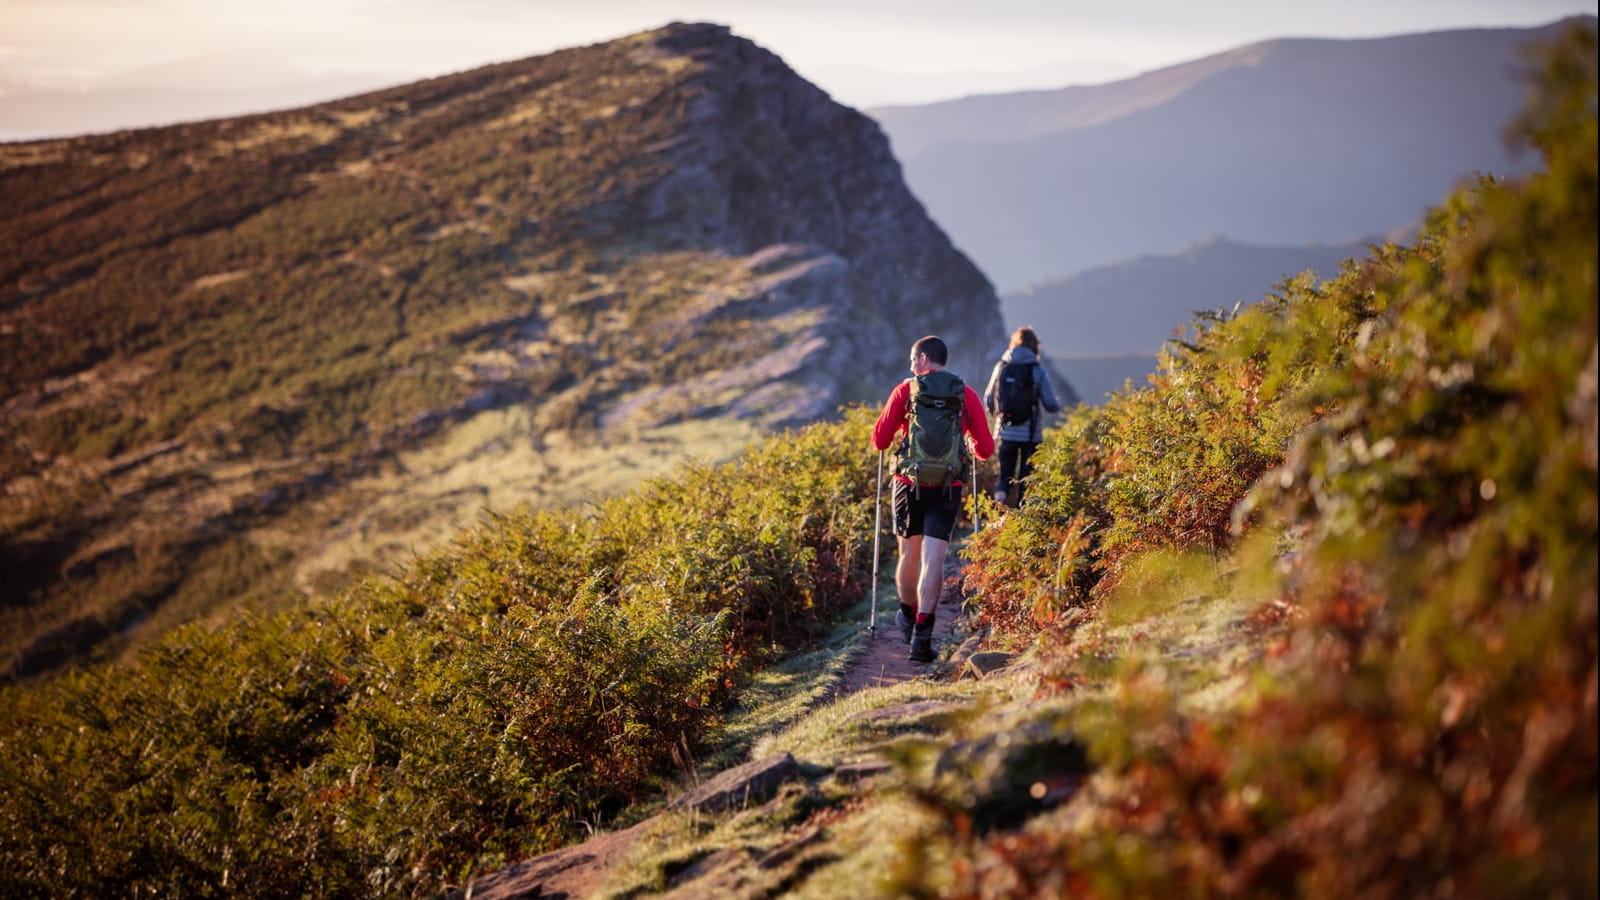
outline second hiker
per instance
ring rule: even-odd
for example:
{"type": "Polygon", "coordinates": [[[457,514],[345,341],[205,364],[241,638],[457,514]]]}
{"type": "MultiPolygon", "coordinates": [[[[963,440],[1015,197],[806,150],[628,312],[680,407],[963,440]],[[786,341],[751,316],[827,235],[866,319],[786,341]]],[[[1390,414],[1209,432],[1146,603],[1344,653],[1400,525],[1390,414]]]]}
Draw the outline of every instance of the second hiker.
{"type": "Polygon", "coordinates": [[[1013,332],[1008,349],[995,366],[984,395],[985,407],[995,414],[998,422],[1000,472],[994,495],[996,502],[1012,507],[1020,505],[1024,488],[1024,481],[1031,472],[1031,457],[1043,439],[1042,410],[1055,414],[1061,408],[1047,371],[1040,360],[1040,342],[1033,328],[1025,325],[1013,332]]]}
{"type": "Polygon", "coordinates": [[[981,400],[975,390],[944,368],[949,354],[945,342],[936,335],[918,339],[910,351],[912,377],[895,386],[875,423],[871,442],[878,451],[887,451],[899,437],[893,487],[893,521],[898,547],[896,580],[899,608],[897,619],[903,638],[911,644],[909,659],[920,663],[934,660],[932,637],[937,605],[942,587],[944,562],[960,507],[967,462],[967,439],[979,459],[989,459],[995,448],[981,400]]]}

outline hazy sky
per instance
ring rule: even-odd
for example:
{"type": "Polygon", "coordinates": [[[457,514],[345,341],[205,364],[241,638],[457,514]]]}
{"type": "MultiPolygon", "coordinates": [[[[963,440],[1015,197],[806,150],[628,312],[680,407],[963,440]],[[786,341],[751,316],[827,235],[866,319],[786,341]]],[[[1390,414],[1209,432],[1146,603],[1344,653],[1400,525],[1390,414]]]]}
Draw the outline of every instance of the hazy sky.
{"type": "Polygon", "coordinates": [[[365,73],[398,82],[618,37],[678,20],[720,22],[773,51],[841,102],[858,107],[949,98],[969,93],[1104,82],[1272,37],[1367,37],[1466,27],[1536,25],[1596,8],[1578,0],[1027,0],[62,0],[0,0],[0,92],[44,88],[94,91],[117,86],[261,87],[305,77],[365,73]]]}

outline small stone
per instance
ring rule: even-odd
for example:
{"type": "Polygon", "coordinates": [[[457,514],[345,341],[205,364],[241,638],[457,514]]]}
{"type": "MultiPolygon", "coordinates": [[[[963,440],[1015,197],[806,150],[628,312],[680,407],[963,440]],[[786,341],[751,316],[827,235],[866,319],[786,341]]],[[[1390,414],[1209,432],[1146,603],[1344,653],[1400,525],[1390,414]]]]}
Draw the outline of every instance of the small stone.
{"type": "Polygon", "coordinates": [[[968,667],[980,680],[992,673],[1008,666],[1016,659],[1016,654],[990,651],[973,654],[968,661],[968,667]]]}
{"type": "Polygon", "coordinates": [[[871,778],[889,771],[894,767],[886,761],[877,760],[852,763],[839,766],[832,771],[832,777],[841,782],[848,783],[854,783],[871,778]]]}

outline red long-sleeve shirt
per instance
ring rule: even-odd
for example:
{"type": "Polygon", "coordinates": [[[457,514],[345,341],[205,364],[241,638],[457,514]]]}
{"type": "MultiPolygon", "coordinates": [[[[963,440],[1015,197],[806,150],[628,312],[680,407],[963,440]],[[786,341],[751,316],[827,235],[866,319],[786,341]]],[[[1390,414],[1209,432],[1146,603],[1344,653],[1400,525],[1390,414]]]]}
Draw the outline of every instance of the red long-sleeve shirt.
{"type": "MultiPolygon", "coordinates": [[[[908,432],[909,424],[908,410],[910,401],[911,379],[899,383],[891,393],[874,425],[872,439],[874,448],[881,451],[889,450],[897,440],[908,432]]],[[[987,460],[994,454],[995,445],[981,399],[973,388],[967,384],[964,388],[962,427],[966,435],[971,438],[971,446],[978,459],[987,460]]],[[[897,473],[896,479],[909,483],[910,479],[897,473]]]]}

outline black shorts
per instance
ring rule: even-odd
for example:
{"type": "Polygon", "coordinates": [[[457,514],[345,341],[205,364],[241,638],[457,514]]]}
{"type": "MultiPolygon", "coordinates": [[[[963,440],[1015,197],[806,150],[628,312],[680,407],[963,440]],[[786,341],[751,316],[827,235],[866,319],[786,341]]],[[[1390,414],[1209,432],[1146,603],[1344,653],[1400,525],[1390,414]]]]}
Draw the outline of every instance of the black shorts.
{"type": "Polygon", "coordinates": [[[963,490],[961,486],[939,487],[914,487],[897,479],[893,482],[893,521],[895,534],[902,538],[922,535],[946,541],[951,539],[959,512],[963,490]]]}

